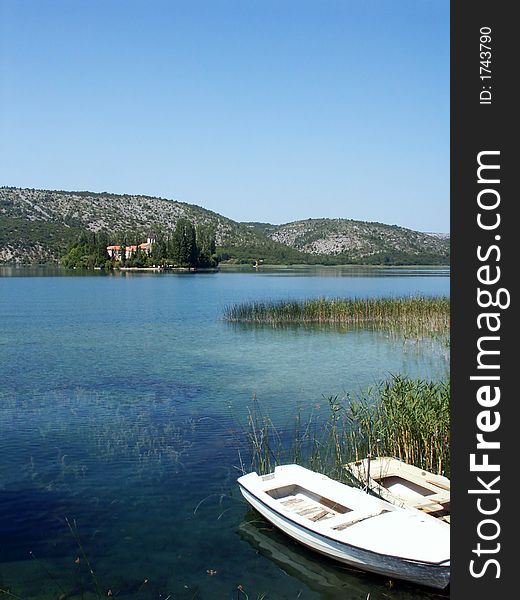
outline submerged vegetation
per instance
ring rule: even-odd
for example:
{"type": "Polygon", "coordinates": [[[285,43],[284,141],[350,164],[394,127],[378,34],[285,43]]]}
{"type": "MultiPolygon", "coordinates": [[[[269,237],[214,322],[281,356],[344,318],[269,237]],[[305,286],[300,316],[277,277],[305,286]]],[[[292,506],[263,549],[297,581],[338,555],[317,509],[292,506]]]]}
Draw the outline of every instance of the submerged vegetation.
{"type": "Polygon", "coordinates": [[[323,298],[297,301],[250,302],[226,307],[224,317],[227,321],[241,323],[264,324],[274,326],[301,324],[326,324],[400,332],[409,337],[440,336],[448,336],[450,324],[450,303],[448,297],[433,297],[415,296],[403,298],[365,298],[359,299],[339,298],[327,299],[323,298]]]}
{"type": "Polygon", "coordinates": [[[395,376],[390,380],[384,382],[357,398],[346,397],[342,399],[335,397],[326,398],[326,411],[320,410],[320,405],[316,405],[310,414],[298,411],[295,422],[285,429],[274,423],[273,419],[261,409],[255,397],[243,431],[245,442],[245,455],[241,454],[242,468],[264,474],[271,472],[277,464],[296,463],[339,480],[349,480],[349,474],[344,466],[348,462],[366,457],[369,453],[373,456],[392,456],[423,469],[450,477],[450,382],[436,382],[410,379],[402,376],[395,376]]]}

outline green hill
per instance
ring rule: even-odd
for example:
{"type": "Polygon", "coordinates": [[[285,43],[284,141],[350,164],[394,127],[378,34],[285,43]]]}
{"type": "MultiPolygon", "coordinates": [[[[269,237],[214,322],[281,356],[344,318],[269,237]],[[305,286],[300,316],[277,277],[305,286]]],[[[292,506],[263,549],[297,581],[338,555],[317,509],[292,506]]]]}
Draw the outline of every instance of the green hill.
{"type": "Polygon", "coordinates": [[[0,191],[0,263],[51,263],[59,260],[82,231],[105,232],[114,239],[126,232],[145,237],[148,232],[160,229],[166,231],[173,229],[179,217],[187,218],[196,225],[211,225],[216,232],[217,250],[222,260],[247,263],[262,259],[265,263],[334,264],[355,263],[378,264],[445,264],[449,262],[449,239],[388,225],[341,219],[315,219],[280,225],[261,223],[240,223],[201,207],[163,198],[138,195],[120,195],[105,193],[56,191],[2,187],[0,191]]]}
{"type": "Polygon", "coordinates": [[[345,262],[366,262],[370,263],[393,262],[423,263],[428,261],[449,263],[449,237],[415,231],[394,225],[345,219],[309,219],[281,225],[258,223],[248,224],[260,233],[275,241],[312,256],[332,256],[345,262]]]}

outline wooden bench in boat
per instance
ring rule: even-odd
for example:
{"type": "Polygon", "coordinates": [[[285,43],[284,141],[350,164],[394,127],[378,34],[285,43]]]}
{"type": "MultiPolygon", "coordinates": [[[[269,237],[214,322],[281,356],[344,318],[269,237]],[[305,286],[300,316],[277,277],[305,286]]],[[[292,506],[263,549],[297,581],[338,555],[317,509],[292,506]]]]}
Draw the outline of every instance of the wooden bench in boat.
{"type": "Polygon", "coordinates": [[[442,493],[433,494],[422,499],[413,502],[413,507],[427,513],[436,513],[442,511],[450,511],[450,493],[440,492],[442,493]]]}
{"type": "Polygon", "coordinates": [[[335,511],[329,509],[318,503],[311,500],[307,500],[296,496],[292,496],[285,499],[280,499],[279,502],[283,507],[314,522],[328,519],[336,515],[335,511]]]}
{"type": "Polygon", "coordinates": [[[350,511],[350,509],[334,503],[325,498],[313,498],[298,492],[295,494],[291,494],[277,499],[280,505],[294,513],[304,517],[314,522],[329,519],[338,515],[350,511]]]}
{"type": "Polygon", "coordinates": [[[326,498],[322,497],[317,500],[310,498],[303,494],[296,494],[278,498],[278,503],[286,509],[313,522],[322,522],[327,521],[327,525],[337,531],[341,531],[351,526],[364,520],[389,511],[383,509],[376,512],[366,512],[354,511],[343,506],[335,503],[326,498]]]}

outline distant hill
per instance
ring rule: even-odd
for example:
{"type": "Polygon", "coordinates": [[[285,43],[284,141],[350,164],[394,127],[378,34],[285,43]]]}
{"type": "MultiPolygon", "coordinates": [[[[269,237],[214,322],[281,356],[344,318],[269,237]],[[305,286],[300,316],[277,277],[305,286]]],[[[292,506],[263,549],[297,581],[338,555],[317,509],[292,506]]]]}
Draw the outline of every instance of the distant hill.
{"type": "Polygon", "coordinates": [[[412,262],[422,262],[427,256],[436,263],[439,259],[449,262],[449,234],[424,233],[393,225],[344,219],[308,219],[281,225],[273,225],[265,223],[245,223],[251,228],[277,242],[311,255],[326,255],[344,258],[349,261],[385,262],[385,256],[390,261],[400,258],[412,262]]]}
{"type": "Polygon", "coordinates": [[[280,225],[261,223],[239,223],[202,207],[167,199],[140,195],[118,195],[106,193],[56,191],[2,187],[0,191],[0,263],[41,263],[58,262],[81,232],[86,230],[107,232],[115,238],[124,233],[134,233],[137,237],[159,228],[165,230],[172,229],[179,218],[184,217],[196,224],[210,224],[216,232],[217,250],[223,260],[246,262],[261,259],[266,263],[314,263],[337,264],[346,262],[382,264],[436,264],[449,262],[449,240],[395,226],[338,219],[315,219],[280,225]]]}

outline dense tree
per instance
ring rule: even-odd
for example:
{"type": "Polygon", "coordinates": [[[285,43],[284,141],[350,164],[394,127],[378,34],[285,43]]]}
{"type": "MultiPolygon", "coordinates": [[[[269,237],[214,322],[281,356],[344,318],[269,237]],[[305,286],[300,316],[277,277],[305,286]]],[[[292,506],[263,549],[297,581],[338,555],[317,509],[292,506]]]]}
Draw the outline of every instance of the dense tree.
{"type": "Polygon", "coordinates": [[[196,243],[198,254],[197,261],[199,267],[212,267],[217,264],[215,230],[209,225],[199,225],[196,229],[196,243]]]}
{"type": "Polygon", "coordinates": [[[61,262],[64,267],[71,268],[84,268],[88,269],[99,268],[104,268],[110,259],[106,248],[107,246],[108,238],[105,233],[82,232],[76,242],[72,244],[67,255],[63,258],[61,262]]]}
{"type": "Polygon", "coordinates": [[[181,218],[177,221],[175,229],[171,237],[171,247],[172,257],[176,265],[183,266],[195,266],[197,263],[197,250],[195,229],[192,223],[186,219],[181,218]]]}
{"type": "Polygon", "coordinates": [[[152,246],[150,257],[154,265],[163,264],[168,255],[168,241],[167,236],[164,235],[163,232],[157,232],[155,235],[155,241],[152,246]]]}
{"type": "Polygon", "coordinates": [[[132,267],[144,267],[149,266],[149,256],[142,249],[138,247],[132,254],[130,258],[126,260],[125,266],[132,267]]]}

